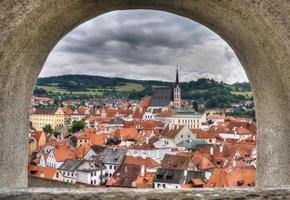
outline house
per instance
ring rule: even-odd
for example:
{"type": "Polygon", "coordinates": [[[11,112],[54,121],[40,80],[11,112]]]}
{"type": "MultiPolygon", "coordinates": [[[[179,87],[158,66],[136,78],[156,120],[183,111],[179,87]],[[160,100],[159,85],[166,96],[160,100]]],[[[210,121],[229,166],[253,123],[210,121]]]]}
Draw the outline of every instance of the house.
{"type": "Polygon", "coordinates": [[[124,163],[120,165],[120,166],[113,174],[111,178],[107,181],[106,185],[110,187],[136,187],[136,180],[138,177],[141,171],[141,167],[140,165],[130,164],[124,164],[124,163]]]}
{"type": "Polygon", "coordinates": [[[74,159],[70,160],[65,160],[61,166],[57,169],[60,171],[64,178],[63,177],[63,182],[72,183],[73,185],[76,181],[77,183],[77,175],[76,171],[79,165],[81,164],[82,160],[78,159],[74,159]]]}
{"type": "Polygon", "coordinates": [[[35,131],[32,133],[32,137],[34,137],[36,139],[37,145],[36,145],[38,149],[41,145],[42,146],[46,144],[46,137],[44,132],[42,131],[35,131]]]}
{"type": "Polygon", "coordinates": [[[61,173],[58,170],[58,169],[50,167],[46,167],[31,165],[29,165],[28,170],[28,174],[29,176],[41,178],[51,180],[63,181],[63,177],[61,173]]]}
{"type": "Polygon", "coordinates": [[[178,155],[174,155],[166,154],[163,159],[161,163],[161,168],[170,169],[187,170],[193,170],[195,166],[193,164],[190,158],[190,157],[178,155]]]}
{"type": "Polygon", "coordinates": [[[104,125],[105,129],[106,132],[110,132],[115,131],[115,130],[120,128],[120,129],[124,127],[125,120],[121,119],[123,118],[117,117],[115,118],[114,118],[109,121],[102,123],[104,125]]]}
{"type": "Polygon", "coordinates": [[[127,151],[126,149],[118,149],[114,147],[115,148],[106,148],[98,153],[96,156],[96,158],[104,164],[106,168],[106,172],[105,176],[107,181],[112,176],[117,169],[122,163],[126,155],[127,151]]]}
{"type": "Polygon", "coordinates": [[[117,129],[114,134],[115,137],[121,140],[121,142],[120,146],[129,146],[135,143],[142,137],[141,134],[139,134],[136,128],[120,128],[122,129],[117,129]]]}
{"type": "Polygon", "coordinates": [[[206,116],[207,120],[207,121],[211,121],[211,124],[216,125],[219,123],[217,122],[224,122],[225,116],[224,114],[210,114],[206,116]]]}
{"type": "Polygon", "coordinates": [[[31,113],[30,118],[31,123],[32,121],[32,126],[38,131],[42,131],[43,127],[46,125],[50,124],[53,129],[54,129],[57,127],[59,127],[64,126],[65,120],[65,118],[63,110],[59,107],[60,108],[33,108],[33,113],[31,113]]]}
{"type": "Polygon", "coordinates": [[[203,140],[206,144],[216,144],[217,142],[217,135],[213,132],[211,132],[207,130],[206,131],[201,129],[191,129],[192,132],[196,135],[197,139],[203,140]]]}
{"type": "Polygon", "coordinates": [[[186,187],[190,184],[192,185],[189,187],[193,187],[193,180],[196,179],[200,179],[203,183],[205,180],[205,176],[204,172],[191,171],[185,170],[171,169],[159,168],[156,173],[153,180],[154,186],[154,188],[160,188],[173,189],[186,187]]]}
{"type": "Polygon", "coordinates": [[[49,167],[58,168],[67,160],[76,159],[76,156],[73,150],[67,149],[63,147],[56,147],[52,150],[51,150],[46,161],[46,166],[49,167]]]}
{"type": "Polygon", "coordinates": [[[183,141],[190,141],[197,140],[196,136],[188,127],[176,125],[174,124],[170,124],[166,125],[160,136],[158,141],[155,142],[154,145],[157,148],[162,148],[167,147],[176,148],[177,146],[177,144],[179,144],[183,141]]]}
{"type": "Polygon", "coordinates": [[[106,167],[100,161],[96,160],[82,160],[82,161],[76,170],[77,174],[77,182],[80,183],[95,185],[100,185],[105,183],[105,179],[106,167]]]}
{"type": "Polygon", "coordinates": [[[136,188],[153,188],[153,181],[155,174],[155,172],[142,172],[142,168],[141,166],[141,171],[139,175],[136,180],[134,186],[135,184],[136,188]]]}
{"type": "Polygon", "coordinates": [[[90,149],[84,157],[85,160],[90,160],[97,156],[97,155],[105,149],[105,146],[97,145],[92,145],[90,149]]]}
{"type": "Polygon", "coordinates": [[[156,119],[159,120],[164,123],[169,124],[169,123],[182,126],[185,126],[189,128],[200,128],[202,123],[206,122],[206,115],[203,113],[198,113],[194,111],[187,111],[179,110],[175,110],[174,114],[167,116],[158,115],[157,114],[156,119]]]}
{"type": "Polygon", "coordinates": [[[159,167],[160,165],[160,164],[156,162],[156,161],[151,158],[138,157],[130,156],[126,156],[123,163],[126,164],[132,164],[137,165],[144,166],[145,170],[147,168],[152,168],[159,167]]]}
{"type": "Polygon", "coordinates": [[[160,163],[163,158],[165,154],[169,154],[169,153],[173,154],[177,152],[175,151],[170,148],[157,148],[153,146],[154,147],[144,144],[146,145],[133,145],[129,147],[128,148],[127,154],[128,156],[139,157],[151,158],[159,163],[160,163]]]}
{"type": "Polygon", "coordinates": [[[215,169],[212,174],[210,178],[206,184],[206,187],[226,187],[247,186],[255,186],[256,182],[256,171],[254,167],[242,167],[244,168],[237,167],[239,168],[224,170],[226,169],[215,169]]]}

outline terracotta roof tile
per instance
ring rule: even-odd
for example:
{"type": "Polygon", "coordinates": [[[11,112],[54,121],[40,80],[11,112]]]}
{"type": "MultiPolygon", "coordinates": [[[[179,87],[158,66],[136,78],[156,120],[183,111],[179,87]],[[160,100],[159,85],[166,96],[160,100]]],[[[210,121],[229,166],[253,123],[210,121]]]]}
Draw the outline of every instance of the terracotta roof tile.
{"type": "Polygon", "coordinates": [[[156,161],[151,158],[147,157],[148,158],[136,157],[130,156],[126,156],[124,162],[126,164],[128,164],[141,165],[139,166],[143,165],[147,168],[156,167],[160,166],[160,164],[156,162],[156,161]]]}
{"type": "Polygon", "coordinates": [[[33,176],[46,179],[52,179],[55,174],[57,171],[57,169],[55,168],[47,167],[43,167],[39,166],[29,165],[28,172],[30,176],[33,176]]]}

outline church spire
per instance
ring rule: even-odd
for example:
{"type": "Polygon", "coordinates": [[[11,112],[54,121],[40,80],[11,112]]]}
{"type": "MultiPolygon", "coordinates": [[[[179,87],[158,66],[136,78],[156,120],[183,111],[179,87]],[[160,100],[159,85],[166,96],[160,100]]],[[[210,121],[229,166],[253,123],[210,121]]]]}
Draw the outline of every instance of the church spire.
{"type": "Polygon", "coordinates": [[[178,65],[176,68],[176,77],[175,86],[179,85],[179,78],[178,69],[178,65]]]}

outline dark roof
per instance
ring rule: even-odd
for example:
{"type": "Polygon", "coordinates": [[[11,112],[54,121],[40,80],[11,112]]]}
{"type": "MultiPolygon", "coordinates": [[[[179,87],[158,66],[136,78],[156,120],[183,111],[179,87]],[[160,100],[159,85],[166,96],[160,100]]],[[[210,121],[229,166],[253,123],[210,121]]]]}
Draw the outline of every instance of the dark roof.
{"type": "Polygon", "coordinates": [[[117,117],[107,122],[104,122],[104,124],[124,124],[125,122],[125,120],[121,119],[123,118],[117,117]]]}
{"type": "Polygon", "coordinates": [[[110,163],[108,164],[113,164],[120,165],[123,161],[126,155],[127,151],[126,149],[109,148],[105,148],[104,150],[100,152],[97,156],[99,159],[100,160],[105,164],[110,163]]]}
{"type": "Polygon", "coordinates": [[[188,184],[186,183],[191,183],[193,179],[202,179],[200,180],[205,181],[206,179],[205,175],[205,171],[188,171],[187,173],[186,182],[184,183],[188,184]]]}
{"type": "Polygon", "coordinates": [[[83,161],[78,159],[75,159],[71,160],[67,160],[58,168],[59,170],[68,171],[74,172],[78,167],[81,163],[83,161]]]}
{"type": "Polygon", "coordinates": [[[190,160],[190,158],[182,156],[167,154],[166,154],[163,159],[161,165],[162,168],[171,169],[175,169],[184,170],[188,168],[190,160]]]}
{"type": "Polygon", "coordinates": [[[100,162],[95,160],[83,160],[79,166],[78,166],[77,170],[80,171],[89,172],[93,171],[97,171],[102,170],[107,168],[100,162]]]}
{"type": "Polygon", "coordinates": [[[57,110],[57,108],[35,108],[35,112],[32,114],[37,114],[50,115],[54,115],[57,110]]]}
{"type": "Polygon", "coordinates": [[[115,172],[112,177],[107,183],[108,186],[127,187],[132,187],[132,183],[136,180],[141,171],[141,167],[140,165],[130,164],[121,164],[115,172]]]}
{"type": "Polygon", "coordinates": [[[200,139],[195,139],[197,140],[184,140],[178,144],[177,145],[181,147],[183,147],[187,149],[198,149],[207,144],[206,143],[205,141],[200,139]]]}
{"type": "Polygon", "coordinates": [[[92,145],[91,148],[96,154],[98,154],[104,150],[106,148],[104,146],[98,145],[92,145]]]}
{"type": "Polygon", "coordinates": [[[176,184],[184,184],[191,183],[193,179],[198,179],[198,178],[204,181],[206,180],[204,171],[191,171],[183,170],[171,169],[159,168],[156,173],[154,177],[153,182],[169,183],[176,184]]]}
{"type": "Polygon", "coordinates": [[[164,88],[157,88],[152,95],[150,101],[149,106],[154,107],[159,107],[168,106],[173,99],[173,93],[172,88],[166,87],[164,88]]]}
{"type": "Polygon", "coordinates": [[[183,184],[185,179],[184,172],[184,170],[168,169],[163,168],[159,168],[155,174],[153,181],[154,182],[168,183],[177,184],[183,184]]]}

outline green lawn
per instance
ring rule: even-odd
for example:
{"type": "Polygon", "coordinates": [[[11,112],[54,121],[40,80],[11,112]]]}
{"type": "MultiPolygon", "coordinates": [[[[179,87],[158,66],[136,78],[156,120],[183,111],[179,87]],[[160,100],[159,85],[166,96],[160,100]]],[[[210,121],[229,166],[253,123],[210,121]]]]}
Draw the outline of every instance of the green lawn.
{"type": "Polygon", "coordinates": [[[125,92],[132,91],[134,90],[138,92],[144,90],[144,89],[143,85],[135,83],[127,83],[124,85],[118,86],[116,87],[116,91],[121,92],[125,92]]]}
{"type": "MultiPolygon", "coordinates": [[[[121,92],[133,91],[134,90],[138,92],[144,90],[144,89],[143,85],[135,83],[125,83],[125,85],[116,86],[116,91],[121,92]]],[[[96,89],[88,88],[89,91],[72,91],[72,93],[78,95],[78,94],[95,95],[103,95],[103,91],[106,90],[106,91],[110,91],[112,89],[96,89]]],[[[54,93],[69,94],[71,93],[70,91],[60,88],[56,86],[51,85],[49,86],[36,86],[36,87],[44,89],[49,92],[50,91],[54,93]]]]}
{"type": "Polygon", "coordinates": [[[238,95],[242,95],[251,97],[252,96],[252,92],[250,91],[231,91],[232,94],[238,95]]]}
{"type": "MultiPolygon", "coordinates": [[[[54,93],[69,94],[71,93],[70,91],[63,89],[59,88],[56,86],[36,86],[36,87],[44,89],[49,92],[50,91],[54,93]]],[[[102,95],[103,93],[102,91],[94,89],[89,89],[89,91],[73,91],[72,90],[72,94],[79,95],[83,94],[88,95],[102,95]]]]}

